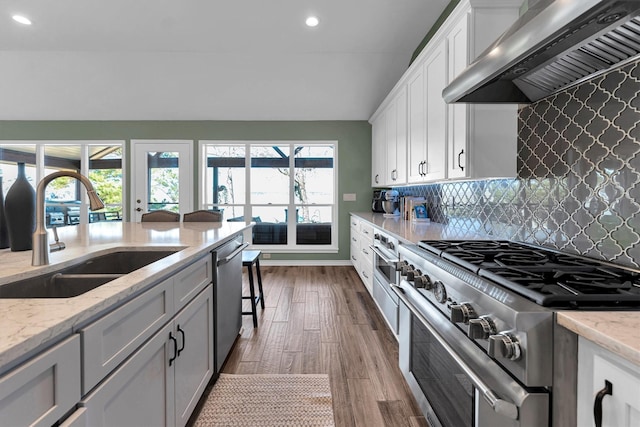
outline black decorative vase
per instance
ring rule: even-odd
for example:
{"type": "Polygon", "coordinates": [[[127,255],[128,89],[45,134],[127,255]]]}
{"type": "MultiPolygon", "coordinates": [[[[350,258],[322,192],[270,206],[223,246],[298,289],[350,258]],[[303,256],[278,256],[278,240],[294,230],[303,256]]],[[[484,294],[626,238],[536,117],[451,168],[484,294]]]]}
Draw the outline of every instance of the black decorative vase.
{"type": "Polygon", "coordinates": [[[2,188],[2,176],[0,176],[0,249],[4,249],[9,247],[9,239],[6,218],[4,207],[4,197],[2,188]]]}
{"type": "Polygon", "coordinates": [[[32,235],[35,229],[35,192],[33,188],[26,178],[25,167],[25,163],[18,163],[18,176],[16,180],[8,191],[5,198],[5,211],[11,251],[24,251],[32,249],[32,235]]]}

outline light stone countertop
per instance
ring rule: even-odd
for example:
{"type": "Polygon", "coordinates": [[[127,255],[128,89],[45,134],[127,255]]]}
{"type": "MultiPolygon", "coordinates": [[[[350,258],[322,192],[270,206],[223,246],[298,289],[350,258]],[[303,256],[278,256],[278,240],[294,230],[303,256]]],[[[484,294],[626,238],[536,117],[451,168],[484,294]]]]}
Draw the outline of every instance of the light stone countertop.
{"type": "MultiPolygon", "coordinates": [[[[602,311],[598,312],[590,311],[566,311],[557,313],[557,322],[571,331],[596,343],[630,361],[640,366],[640,311],[602,311]]],[[[488,239],[493,238],[485,234],[465,232],[444,224],[436,223],[414,223],[396,218],[386,218],[383,214],[368,212],[354,212],[352,214],[394,235],[405,243],[416,243],[423,240],[488,239]]]]}
{"type": "Polygon", "coordinates": [[[557,313],[557,322],[561,325],[575,333],[640,366],[640,312],[623,311],[611,312],[568,311],[557,313]]]}
{"type": "Polygon", "coordinates": [[[475,233],[464,230],[448,225],[432,222],[413,222],[400,219],[400,217],[385,217],[384,214],[369,212],[352,212],[352,214],[372,224],[377,227],[393,234],[398,238],[405,243],[416,243],[421,240],[445,240],[468,239],[472,240],[477,239],[491,239],[492,237],[484,233],[475,233]]]}
{"type": "Polygon", "coordinates": [[[60,299],[0,299],[0,373],[52,343],[58,341],[74,332],[76,327],[85,323],[97,315],[202,256],[253,224],[240,222],[200,223],[148,223],[102,222],[93,224],[58,228],[60,240],[66,244],[66,250],[50,253],[50,266],[31,267],[31,251],[12,252],[8,249],[0,250],[0,285],[56,270],[94,256],[123,249],[134,250],[146,250],[151,247],[156,248],[179,249],[176,253],[76,297],[60,299]]]}

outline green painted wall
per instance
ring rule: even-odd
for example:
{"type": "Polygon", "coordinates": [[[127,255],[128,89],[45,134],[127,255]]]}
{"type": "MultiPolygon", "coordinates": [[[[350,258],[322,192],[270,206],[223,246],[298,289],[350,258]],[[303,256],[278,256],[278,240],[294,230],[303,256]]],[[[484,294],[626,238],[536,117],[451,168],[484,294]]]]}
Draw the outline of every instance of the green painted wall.
{"type": "MultiPolygon", "coordinates": [[[[313,260],[348,260],[350,248],[349,231],[349,211],[370,211],[371,193],[371,125],[365,121],[0,121],[0,140],[126,140],[127,155],[130,156],[130,140],[135,139],[245,140],[338,140],[338,156],[339,242],[339,252],[335,254],[273,254],[272,259],[313,260]],[[357,202],[342,202],[342,193],[357,193],[357,202]]],[[[199,191],[201,183],[197,181],[197,171],[194,171],[196,185],[194,201],[199,204],[199,191]]],[[[196,159],[199,154],[196,143],[194,147],[196,159]]],[[[129,187],[125,191],[126,200],[129,200],[129,187]]],[[[127,170],[127,176],[131,176],[131,171],[127,170]]]]}
{"type": "Polygon", "coordinates": [[[409,65],[414,61],[442,25],[447,18],[458,4],[459,4],[461,0],[451,0],[442,13],[428,32],[418,46],[414,51],[411,58],[409,65]]]}

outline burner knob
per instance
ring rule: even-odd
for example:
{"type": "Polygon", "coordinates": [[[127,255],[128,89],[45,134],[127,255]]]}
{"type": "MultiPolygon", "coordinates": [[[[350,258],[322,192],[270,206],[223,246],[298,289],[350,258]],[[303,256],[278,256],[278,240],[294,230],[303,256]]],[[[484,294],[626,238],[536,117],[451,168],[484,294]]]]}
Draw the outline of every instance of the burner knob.
{"type": "Polygon", "coordinates": [[[500,333],[489,336],[489,346],[488,351],[490,356],[497,359],[500,356],[507,359],[514,360],[519,360],[522,355],[522,351],[521,346],[518,340],[514,335],[507,333],[500,333]]]}
{"type": "Polygon", "coordinates": [[[420,270],[415,270],[411,269],[409,270],[408,270],[406,275],[407,277],[407,281],[414,281],[416,276],[419,276],[420,274],[420,270]]]}
{"type": "Polygon", "coordinates": [[[474,319],[478,316],[472,306],[468,303],[463,303],[461,304],[456,304],[451,306],[450,320],[454,323],[461,323],[468,324],[470,319],[474,319]]]}
{"type": "Polygon", "coordinates": [[[481,317],[476,319],[470,319],[469,322],[468,336],[473,339],[486,339],[493,335],[497,333],[495,325],[493,321],[490,317],[486,316],[481,317]]]}
{"type": "Polygon", "coordinates": [[[414,278],[414,286],[417,288],[423,288],[429,291],[432,287],[432,282],[429,276],[420,274],[414,278]]]}
{"type": "Polygon", "coordinates": [[[396,271],[402,271],[403,266],[408,265],[407,261],[400,261],[396,263],[395,268],[396,271]]]}
{"type": "Polygon", "coordinates": [[[405,260],[405,264],[401,267],[401,275],[404,276],[408,276],[408,273],[412,271],[413,271],[413,265],[408,264],[405,260]]]}

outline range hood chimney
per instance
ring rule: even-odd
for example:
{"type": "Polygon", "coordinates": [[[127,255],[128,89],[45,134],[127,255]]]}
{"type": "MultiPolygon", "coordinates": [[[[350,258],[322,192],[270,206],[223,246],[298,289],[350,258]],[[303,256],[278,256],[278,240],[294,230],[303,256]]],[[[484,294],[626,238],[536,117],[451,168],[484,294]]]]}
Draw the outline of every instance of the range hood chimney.
{"type": "Polygon", "coordinates": [[[611,68],[637,58],[640,53],[640,0],[539,0],[448,86],[442,91],[445,102],[490,103],[531,103],[602,73],[611,68]]]}

